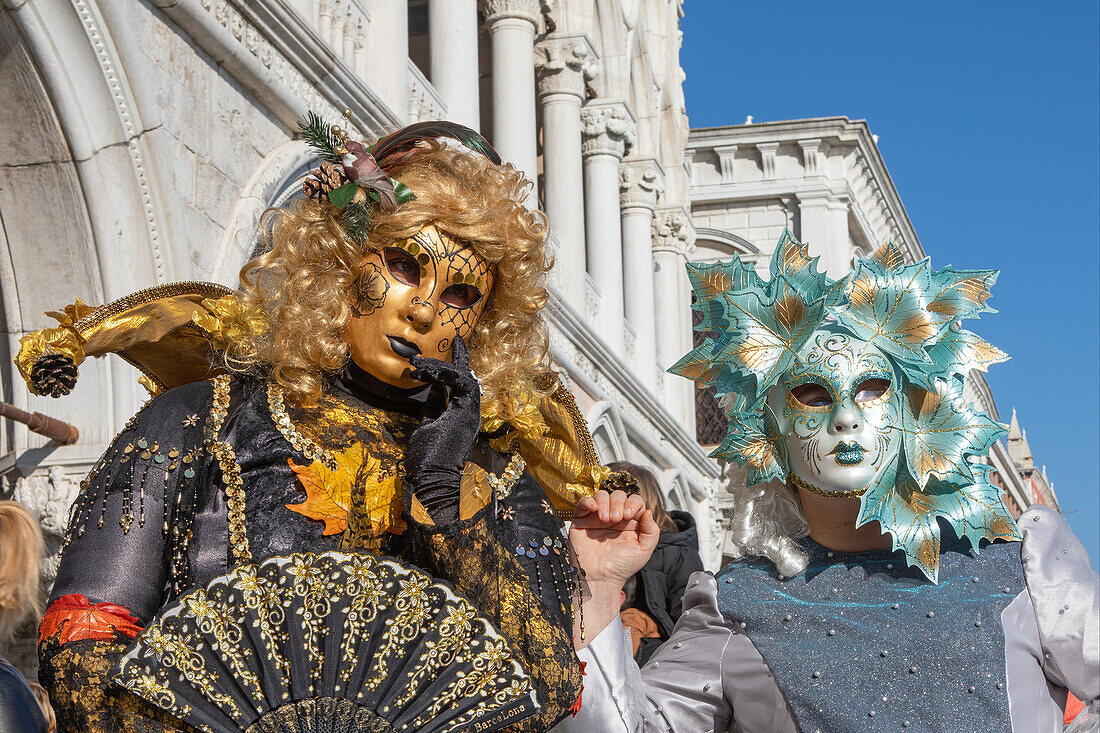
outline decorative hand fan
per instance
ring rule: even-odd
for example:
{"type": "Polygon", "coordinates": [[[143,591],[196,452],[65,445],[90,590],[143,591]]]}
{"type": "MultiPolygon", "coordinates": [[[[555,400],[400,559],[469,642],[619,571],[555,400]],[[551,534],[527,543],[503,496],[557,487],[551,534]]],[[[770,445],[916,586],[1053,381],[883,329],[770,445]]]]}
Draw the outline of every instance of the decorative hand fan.
{"type": "Polygon", "coordinates": [[[114,679],[136,694],[194,726],[207,731],[246,731],[250,733],[350,733],[354,731],[497,731],[538,711],[530,678],[514,658],[508,643],[468,601],[446,584],[399,560],[326,551],[273,557],[257,565],[242,566],[185,595],[156,615],[121,661],[114,679]]]}

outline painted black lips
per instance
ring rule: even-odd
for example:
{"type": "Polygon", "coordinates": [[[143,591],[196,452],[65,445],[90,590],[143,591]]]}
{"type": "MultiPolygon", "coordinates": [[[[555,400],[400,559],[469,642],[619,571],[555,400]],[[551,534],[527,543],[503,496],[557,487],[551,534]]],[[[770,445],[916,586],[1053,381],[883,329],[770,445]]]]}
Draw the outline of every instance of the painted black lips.
{"type": "Polygon", "coordinates": [[[398,337],[388,336],[388,340],[392,349],[395,353],[403,358],[408,359],[421,353],[419,347],[404,339],[398,337]]]}

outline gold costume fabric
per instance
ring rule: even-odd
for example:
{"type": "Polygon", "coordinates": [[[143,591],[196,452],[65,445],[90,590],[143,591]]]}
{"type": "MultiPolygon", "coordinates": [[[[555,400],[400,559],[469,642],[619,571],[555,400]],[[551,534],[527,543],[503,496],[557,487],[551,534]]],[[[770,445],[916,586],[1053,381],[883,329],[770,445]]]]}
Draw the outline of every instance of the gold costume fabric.
{"type": "Polygon", "coordinates": [[[439,574],[452,579],[456,587],[484,612],[510,643],[515,654],[534,681],[537,698],[542,708],[537,715],[507,729],[534,733],[547,730],[564,717],[581,692],[582,679],[570,636],[543,599],[530,591],[528,575],[512,553],[502,552],[501,542],[492,529],[493,515],[488,507],[481,515],[456,526],[441,528],[429,535],[432,559],[439,574]]]}
{"type": "Polygon", "coordinates": [[[53,638],[44,641],[39,650],[41,661],[39,676],[42,683],[47,689],[57,717],[58,729],[61,733],[83,731],[110,733],[198,733],[194,729],[110,682],[116,660],[129,645],[129,640],[117,642],[87,640],[61,645],[53,638]]]}
{"type": "MultiPolygon", "coordinates": [[[[402,490],[404,444],[422,405],[370,396],[339,374],[315,406],[287,406],[279,390],[265,381],[222,377],[173,389],[149,403],[117,437],[86,482],[77,501],[51,602],[67,594],[83,594],[93,603],[117,603],[145,625],[166,603],[238,565],[288,553],[334,550],[379,552],[414,561],[464,592],[511,643],[534,681],[541,712],[515,730],[544,730],[565,715],[580,691],[580,671],[571,645],[572,599],[580,583],[562,538],[562,525],[553,504],[572,510],[561,494],[552,502],[522,465],[541,459],[534,441],[518,438],[524,457],[500,453],[480,437],[463,481],[461,521],[437,528],[402,490]]],[[[187,729],[110,683],[110,674],[127,644],[78,639],[62,646],[53,636],[39,645],[44,680],[56,704],[61,730],[116,731],[173,731],[187,729]]],[[[560,472],[559,486],[573,485],[581,468],[560,472]]],[[[540,440],[567,440],[550,430],[540,440]]]]}

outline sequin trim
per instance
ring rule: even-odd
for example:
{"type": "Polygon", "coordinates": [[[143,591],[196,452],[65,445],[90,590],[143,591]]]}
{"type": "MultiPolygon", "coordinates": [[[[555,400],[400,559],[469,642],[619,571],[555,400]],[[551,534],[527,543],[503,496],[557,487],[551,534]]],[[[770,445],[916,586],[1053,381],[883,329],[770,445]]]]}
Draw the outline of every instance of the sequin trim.
{"type": "Polygon", "coordinates": [[[507,498],[522,475],[526,467],[526,463],[523,457],[518,453],[513,454],[503,473],[499,476],[487,474],[487,480],[495,495],[497,500],[503,500],[507,498]]]}
{"type": "Polygon", "coordinates": [[[229,443],[217,439],[227,417],[230,398],[229,390],[231,375],[222,375],[213,379],[213,401],[208,438],[210,450],[220,466],[226,490],[231,550],[236,564],[245,564],[253,562],[247,538],[245,523],[245,493],[239,465],[237,464],[235,451],[229,443]]]}
{"type": "Polygon", "coordinates": [[[830,491],[816,487],[798,478],[795,474],[791,473],[789,477],[794,485],[798,487],[819,495],[830,498],[857,498],[863,495],[867,490],[866,488],[844,491],[830,491]]]}
{"type": "Polygon", "coordinates": [[[328,469],[332,471],[338,470],[339,466],[333,453],[325,449],[312,440],[301,434],[293,423],[285,406],[284,395],[282,388],[272,381],[268,386],[267,393],[270,414],[275,425],[281,434],[295,449],[303,454],[310,461],[318,461],[328,469]]]}

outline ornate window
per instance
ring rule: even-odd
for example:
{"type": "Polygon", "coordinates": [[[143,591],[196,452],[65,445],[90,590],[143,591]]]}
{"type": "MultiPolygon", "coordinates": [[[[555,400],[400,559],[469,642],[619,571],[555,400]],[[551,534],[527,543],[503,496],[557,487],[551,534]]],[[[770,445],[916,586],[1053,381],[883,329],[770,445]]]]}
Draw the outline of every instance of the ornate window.
{"type": "MultiPolygon", "coordinates": [[[[721,442],[728,425],[728,419],[716,396],[714,387],[700,388],[696,383],[695,390],[696,436],[699,443],[704,446],[716,446],[721,442]]],[[[693,348],[701,345],[705,334],[695,329],[702,322],[702,315],[693,310],[693,348]]]]}

